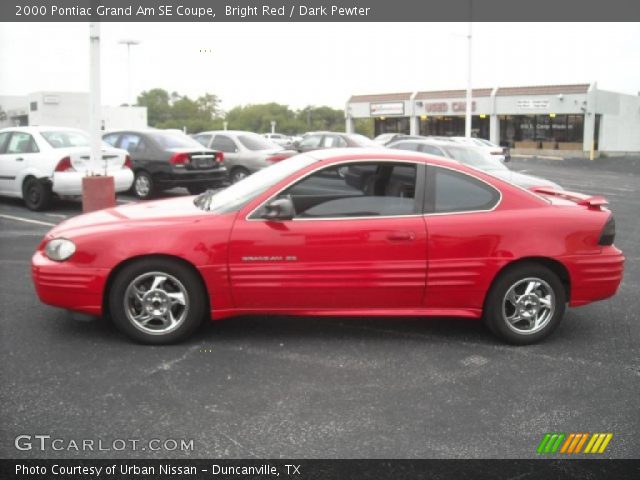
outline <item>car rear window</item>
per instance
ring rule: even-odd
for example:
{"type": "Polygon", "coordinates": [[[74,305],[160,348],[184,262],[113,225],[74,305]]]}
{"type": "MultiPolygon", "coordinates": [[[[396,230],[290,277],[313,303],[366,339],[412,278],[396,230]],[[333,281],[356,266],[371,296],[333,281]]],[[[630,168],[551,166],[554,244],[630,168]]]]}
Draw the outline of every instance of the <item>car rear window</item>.
{"type": "Polygon", "coordinates": [[[70,131],[44,131],[40,133],[44,139],[54,148],[83,147],[90,146],[89,136],[82,132],[70,131]]]}
{"type": "Polygon", "coordinates": [[[162,132],[150,132],[148,135],[163,148],[167,149],[178,148],[202,148],[202,145],[188,136],[182,134],[162,132]]]}
{"type": "Polygon", "coordinates": [[[281,147],[273,142],[258,135],[243,134],[237,137],[241,144],[246,148],[253,151],[268,150],[277,149],[281,149],[281,147]]]}

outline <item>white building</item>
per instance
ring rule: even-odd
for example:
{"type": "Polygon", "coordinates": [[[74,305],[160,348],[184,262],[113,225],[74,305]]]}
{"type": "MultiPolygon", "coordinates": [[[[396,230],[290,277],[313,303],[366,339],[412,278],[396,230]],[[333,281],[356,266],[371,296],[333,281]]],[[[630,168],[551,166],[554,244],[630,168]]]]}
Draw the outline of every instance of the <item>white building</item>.
{"type": "MultiPolygon", "coordinates": [[[[522,152],[552,152],[556,154],[587,155],[591,152],[640,152],[640,96],[601,90],[594,84],[588,84],[474,89],[472,95],[472,134],[515,149],[522,152]]],[[[354,130],[354,120],[358,118],[374,118],[375,135],[387,132],[440,136],[463,136],[466,105],[465,90],[446,90],[351,96],[346,107],[346,129],[350,132],[354,130]]]]}
{"type": "MultiPolygon", "coordinates": [[[[87,130],[89,125],[89,93],[71,92],[56,92],[44,91],[42,92],[35,92],[25,96],[0,96],[0,106],[5,113],[5,119],[0,121],[0,127],[20,125],[41,125],[71,127],[87,130]]],[[[101,123],[103,130],[120,129],[135,129],[147,127],[147,107],[109,106],[104,106],[100,109],[102,114],[101,123]]]]}

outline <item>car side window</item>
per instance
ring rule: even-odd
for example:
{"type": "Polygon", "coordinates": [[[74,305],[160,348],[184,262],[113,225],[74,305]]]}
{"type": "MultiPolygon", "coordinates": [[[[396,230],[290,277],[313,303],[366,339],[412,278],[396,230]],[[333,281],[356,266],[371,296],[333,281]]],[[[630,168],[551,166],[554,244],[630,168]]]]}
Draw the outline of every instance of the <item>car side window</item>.
{"type": "Polygon", "coordinates": [[[145,147],[141,147],[142,141],[141,137],[137,135],[133,134],[123,134],[120,140],[120,148],[127,150],[130,153],[141,153],[145,147]]]}
{"type": "Polygon", "coordinates": [[[212,135],[198,135],[194,137],[196,141],[205,147],[208,147],[210,140],[211,142],[212,135]]]}
{"type": "Polygon", "coordinates": [[[104,136],[103,137],[103,141],[114,147],[116,146],[118,138],[119,138],[119,134],[115,133],[111,134],[108,134],[104,136]]]}
{"type": "Polygon", "coordinates": [[[321,146],[324,148],[333,148],[346,147],[347,145],[345,140],[339,136],[335,135],[325,135],[322,140],[321,146]]]}
{"type": "Polygon", "coordinates": [[[322,136],[320,135],[308,135],[299,142],[299,147],[304,148],[312,148],[319,147],[320,145],[320,141],[322,140],[322,136]]]}
{"type": "Polygon", "coordinates": [[[445,168],[429,166],[429,178],[427,192],[428,203],[432,203],[431,208],[427,207],[427,213],[447,213],[492,210],[500,200],[500,194],[498,190],[484,182],[469,175],[445,168]]]}
{"type": "Polygon", "coordinates": [[[6,147],[8,140],[11,135],[11,132],[3,132],[1,133],[0,134],[0,154],[2,154],[6,153],[6,147]]]}
{"type": "Polygon", "coordinates": [[[278,197],[289,196],[294,204],[296,219],[396,216],[417,214],[415,198],[417,164],[398,162],[358,162],[349,164],[328,167],[312,174],[281,192],[278,197]]]}
{"type": "Polygon", "coordinates": [[[234,153],[238,151],[237,147],[235,143],[232,139],[227,136],[223,135],[216,135],[213,140],[211,147],[212,149],[224,152],[225,153],[234,153]]]}
{"type": "Polygon", "coordinates": [[[39,150],[35,142],[35,141],[31,135],[23,132],[13,132],[13,133],[7,145],[5,153],[10,154],[14,154],[35,153],[39,152],[39,150]]]}

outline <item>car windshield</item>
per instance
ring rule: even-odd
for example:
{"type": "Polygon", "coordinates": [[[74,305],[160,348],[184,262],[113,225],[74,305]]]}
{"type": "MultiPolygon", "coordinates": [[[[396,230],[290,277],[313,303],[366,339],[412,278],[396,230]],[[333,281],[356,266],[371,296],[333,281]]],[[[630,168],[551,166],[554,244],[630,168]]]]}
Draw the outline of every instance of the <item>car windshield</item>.
{"type": "Polygon", "coordinates": [[[249,150],[255,151],[279,149],[283,149],[279,145],[257,134],[248,133],[246,134],[240,134],[237,138],[242,145],[249,150]]]}
{"type": "Polygon", "coordinates": [[[491,159],[479,151],[472,148],[460,146],[442,146],[446,150],[450,157],[462,163],[481,170],[508,170],[508,168],[497,159],[491,159]]]}
{"type": "Polygon", "coordinates": [[[194,203],[199,209],[221,213],[228,213],[236,210],[292,174],[314,163],[317,159],[304,155],[298,155],[281,161],[261,170],[246,178],[218,192],[208,191],[195,198],[194,203]]]}
{"type": "Polygon", "coordinates": [[[380,145],[367,137],[363,135],[359,134],[350,134],[349,137],[355,143],[359,146],[362,147],[375,147],[379,149],[380,145]]]}
{"type": "Polygon", "coordinates": [[[88,135],[83,132],[70,130],[60,130],[56,131],[45,131],[41,132],[42,137],[54,148],[82,147],[86,147],[90,145],[90,140],[88,135]]]}
{"type": "Polygon", "coordinates": [[[193,139],[183,134],[169,132],[155,131],[147,133],[151,138],[164,149],[181,148],[202,148],[201,144],[193,139]]]}

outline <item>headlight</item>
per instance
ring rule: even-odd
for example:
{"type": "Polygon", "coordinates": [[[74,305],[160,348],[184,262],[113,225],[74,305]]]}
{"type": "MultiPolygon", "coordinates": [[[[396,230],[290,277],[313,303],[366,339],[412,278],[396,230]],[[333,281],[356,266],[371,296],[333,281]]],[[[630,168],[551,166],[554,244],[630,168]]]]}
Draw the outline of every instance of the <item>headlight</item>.
{"type": "Polygon", "coordinates": [[[52,260],[57,261],[63,261],[67,259],[72,256],[75,252],[76,248],[74,243],[67,239],[61,238],[57,238],[49,241],[46,245],[44,251],[47,257],[52,260]]]}

